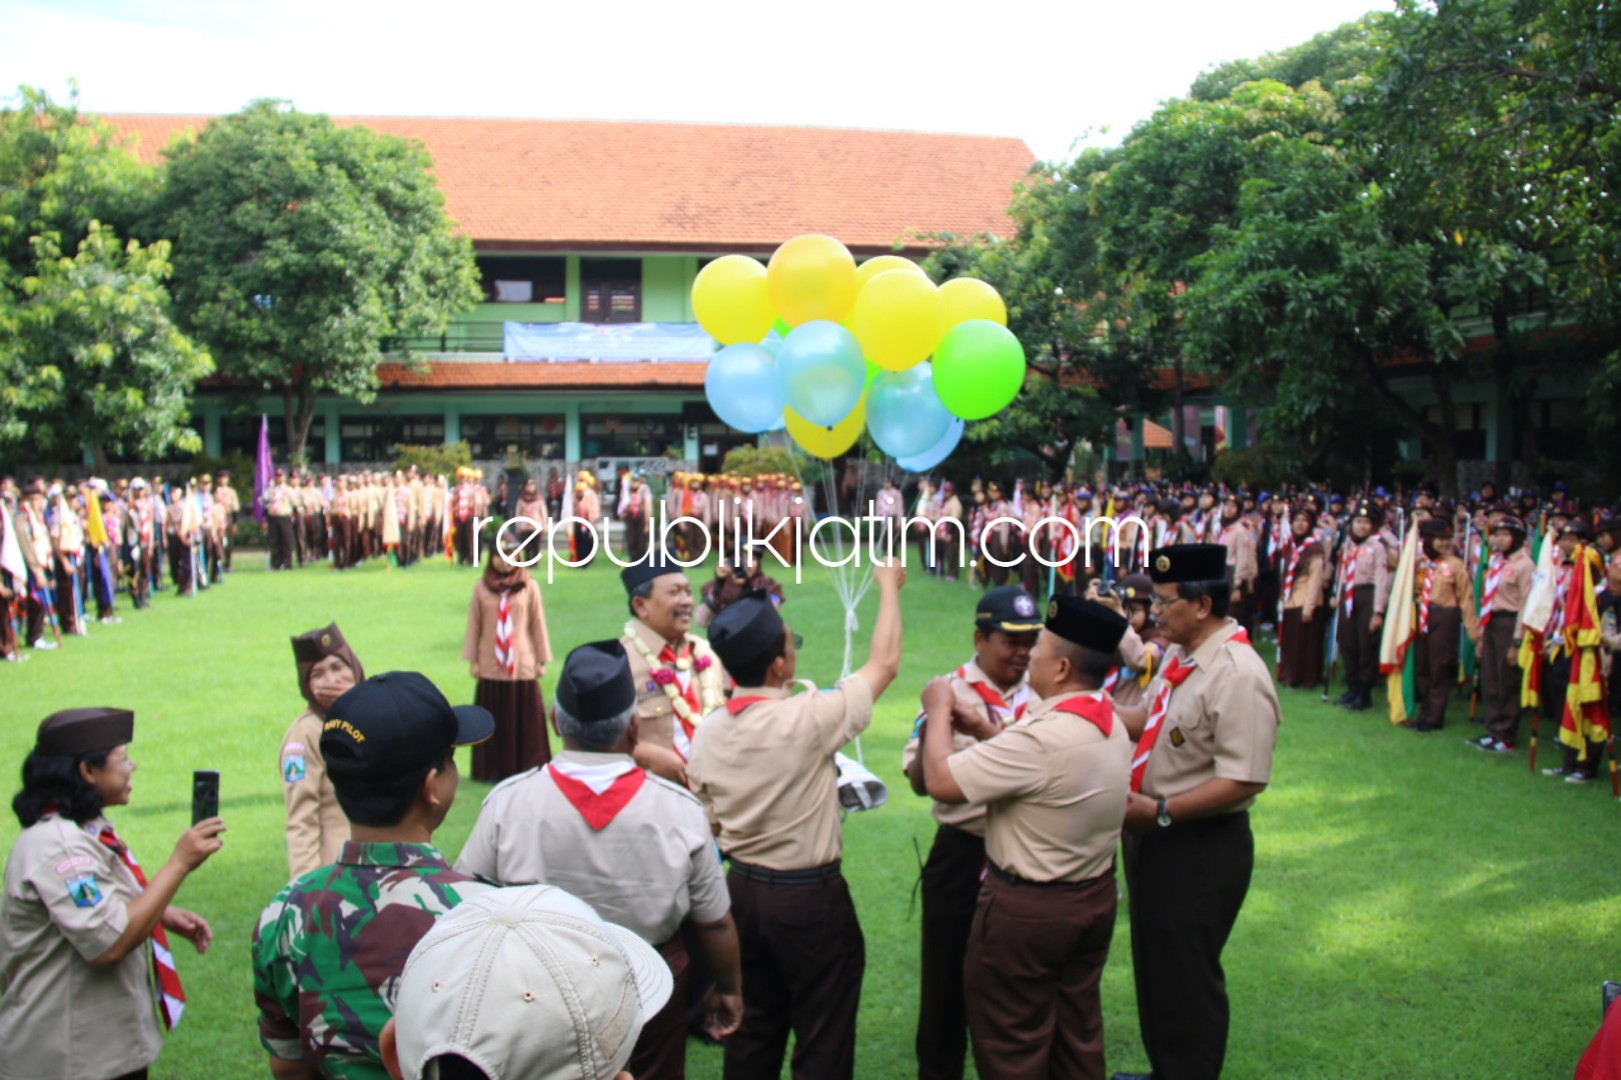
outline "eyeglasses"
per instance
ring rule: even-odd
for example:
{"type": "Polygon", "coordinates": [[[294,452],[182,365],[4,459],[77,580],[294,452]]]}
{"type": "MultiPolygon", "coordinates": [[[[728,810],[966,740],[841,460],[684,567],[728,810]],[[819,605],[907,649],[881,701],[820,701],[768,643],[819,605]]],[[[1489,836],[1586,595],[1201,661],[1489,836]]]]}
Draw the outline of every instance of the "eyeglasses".
{"type": "Polygon", "coordinates": [[[790,632],[790,638],[793,646],[796,651],[803,648],[804,641],[802,635],[797,632],[790,632]]]}
{"type": "Polygon", "coordinates": [[[1154,594],[1150,604],[1153,609],[1160,609],[1168,607],[1187,598],[1178,595],[1167,599],[1158,594],[1154,594]]]}

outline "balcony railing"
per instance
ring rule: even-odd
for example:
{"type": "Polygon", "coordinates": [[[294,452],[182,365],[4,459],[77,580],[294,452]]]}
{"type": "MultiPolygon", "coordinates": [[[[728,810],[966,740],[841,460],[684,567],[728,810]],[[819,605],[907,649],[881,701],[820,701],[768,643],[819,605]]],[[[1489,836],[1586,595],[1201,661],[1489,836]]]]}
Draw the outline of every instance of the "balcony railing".
{"type": "Polygon", "coordinates": [[[427,337],[412,337],[394,340],[383,344],[386,353],[401,353],[407,345],[413,353],[450,354],[463,353],[501,355],[504,349],[504,321],[496,319],[469,319],[452,322],[443,334],[427,337]]]}

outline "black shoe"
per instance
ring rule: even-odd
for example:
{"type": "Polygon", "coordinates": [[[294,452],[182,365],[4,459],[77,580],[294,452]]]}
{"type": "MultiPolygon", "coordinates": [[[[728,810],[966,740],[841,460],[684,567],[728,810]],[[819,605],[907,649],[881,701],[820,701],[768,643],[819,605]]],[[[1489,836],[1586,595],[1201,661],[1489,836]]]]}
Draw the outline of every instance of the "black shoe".
{"type": "Polygon", "coordinates": [[[1345,692],[1336,699],[1333,703],[1339,706],[1348,706],[1357,698],[1357,690],[1354,684],[1349,686],[1345,692]]]}
{"type": "Polygon", "coordinates": [[[1135,1073],[1117,1072],[1112,1075],[1111,1080],[1153,1080],[1152,1073],[1135,1073]]]}
{"type": "Polygon", "coordinates": [[[1410,726],[1410,730],[1422,733],[1430,733],[1441,729],[1441,725],[1424,722],[1413,722],[1410,726]]]}

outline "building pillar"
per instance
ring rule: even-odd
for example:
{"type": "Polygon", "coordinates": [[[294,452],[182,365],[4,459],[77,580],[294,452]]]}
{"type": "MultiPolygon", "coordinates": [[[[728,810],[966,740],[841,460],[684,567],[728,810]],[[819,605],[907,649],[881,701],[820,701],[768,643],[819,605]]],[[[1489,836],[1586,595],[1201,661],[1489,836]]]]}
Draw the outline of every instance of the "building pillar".
{"type": "Polygon", "coordinates": [[[201,405],[200,409],[202,413],[204,450],[205,454],[212,457],[220,457],[222,453],[221,420],[221,414],[217,408],[207,405],[201,405]]]}
{"type": "Polygon", "coordinates": [[[325,431],[324,438],[324,462],[328,465],[336,465],[341,463],[341,420],[339,403],[335,401],[326,403],[322,407],[325,431]]]}
{"type": "MultiPolygon", "coordinates": [[[[565,405],[565,457],[568,462],[575,463],[580,462],[581,454],[582,436],[580,408],[578,401],[567,401],[565,405]]],[[[577,270],[577,260],[571,257],[574,262],[577,270]]]]}
{"type": "Polygon", "coordinates": [[[1241,450],[1249,447],[1249,436],[1247,422],[1247,411],[1243,406],[1230,404],[1227,409],[1228,419],[1228,427],[1227,438],[1229,450],[1241,450]]]}
{"type": "Polygon", "coordinates": [[[461,441],[460,424],[460,409],[458,404],[451,404],[446,406],[444,413],[444,430],[443,443],[449,444],[461,441]]]}
{"type": "Polygon", "coordinates": [[[1146,460],[1145,447],[1145,425],[1146,417],[1141,414],[1132,419],[1131,428],[1130,457],[1133,464],[1141,463],[1146,460]]]}
{"type": "Polygon", "coordinates": [[[565,296],[562,322],[579,322],[582,304],[581,285],[581,258],[577,255],[567,255],[565,259],[565,296]]]}

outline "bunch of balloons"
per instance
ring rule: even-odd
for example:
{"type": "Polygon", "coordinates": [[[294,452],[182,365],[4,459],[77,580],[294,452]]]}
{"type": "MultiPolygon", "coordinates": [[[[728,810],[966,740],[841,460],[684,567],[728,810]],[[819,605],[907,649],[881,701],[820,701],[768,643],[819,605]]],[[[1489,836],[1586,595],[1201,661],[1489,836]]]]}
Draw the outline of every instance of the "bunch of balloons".
{"type": "Polygon", "coordinates": [[[866,428],[879,448],[915,472],[933,468],[956,448],[966,421],[986,418],[1006,408],[1016,397],[1025,376],[1024,348],[1007,328],[1006,306],[992,285],[962,277],[937,287],[913,261],[889,254],[872,258],[858,267],[846,246],[829,236],[810,234],[782,243],[766,265],[745,255],[727,255],[704,266],[693,283],[692,300],[697,320],[722,347],[709,363],[705,395],[719,418],[744,433],[785,428],[802,450],[827,459],[846,452],[866,428]]]}

